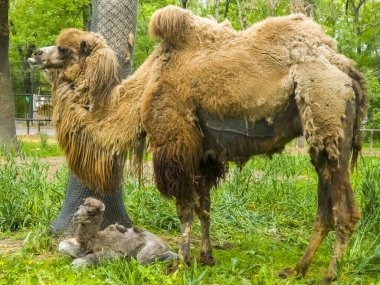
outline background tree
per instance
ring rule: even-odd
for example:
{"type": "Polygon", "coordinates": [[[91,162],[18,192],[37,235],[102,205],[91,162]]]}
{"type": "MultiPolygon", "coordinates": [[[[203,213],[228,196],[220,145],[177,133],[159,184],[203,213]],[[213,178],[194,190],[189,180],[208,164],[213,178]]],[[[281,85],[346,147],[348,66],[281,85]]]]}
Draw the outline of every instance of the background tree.
{"type": "Polygon", "coordinates": [[[17,148],[18,146],[15,127],[15,115],[14,100],[12,92],[10,73],[9,54],[9,31],[8,16],[9,0],[0,0],[0,144],[3,145],[6,151],[10,150],[12,147],[17,148]]]}

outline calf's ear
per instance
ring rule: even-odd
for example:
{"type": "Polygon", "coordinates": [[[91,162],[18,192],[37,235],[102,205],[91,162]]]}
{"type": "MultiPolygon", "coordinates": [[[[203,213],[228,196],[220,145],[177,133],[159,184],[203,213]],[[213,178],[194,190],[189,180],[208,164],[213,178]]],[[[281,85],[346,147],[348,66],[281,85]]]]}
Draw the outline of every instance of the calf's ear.
{"type": "Polygon", "coordinates": [[[90,52],[90,47],[87,41],[85,40],[83,40],[80,45],[79,55],[82,56],[87,56],[89,55],[91,51],[90,52]]]}

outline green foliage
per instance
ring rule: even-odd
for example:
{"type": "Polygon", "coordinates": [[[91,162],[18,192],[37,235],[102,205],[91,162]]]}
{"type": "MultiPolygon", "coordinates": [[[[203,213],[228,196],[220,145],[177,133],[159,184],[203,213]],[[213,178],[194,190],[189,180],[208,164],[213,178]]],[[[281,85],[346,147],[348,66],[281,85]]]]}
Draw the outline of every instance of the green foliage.
{"type": "MultiPolygon", "coordinates": [[[[73,1],[63,0],[10,0],[9,18],[10,24],[10,61],[12,76],[12,86],[14,94],[26,94],[37,93],[37,89],[42,84],[46,84],[42,77],[40,72],[31,72],[29,65],[26,61],[32,54],[37,47],[53,45],[57,34],[64,28],[72,27],[83,28],[83,14],[92,0],[77,0],[73,1]]],[[[16,100],[16,113],[26,113],[28,109],[27,104],[22,100],[16,100]]]]}

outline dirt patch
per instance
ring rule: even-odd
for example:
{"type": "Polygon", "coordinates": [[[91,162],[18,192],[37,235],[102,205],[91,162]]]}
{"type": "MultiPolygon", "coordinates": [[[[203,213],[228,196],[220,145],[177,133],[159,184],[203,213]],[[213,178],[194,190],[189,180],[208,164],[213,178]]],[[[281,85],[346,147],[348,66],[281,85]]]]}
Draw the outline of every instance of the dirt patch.
{"type": "Polygon", "coordinates": [[[53,179],[57,171],[59,171],[62,167],[67,166],[66,163],[65,157],[61,156],[63,157],[52,157],[42,158],[41,157],[40,162],[49,165],[48,171],[47,174],[47,179],[51,180],[52,179],[53,179]]]}
{"type": "MultiPolygon", "coordinates": [[[[39,143],[41,140],[41,135],[39,134],[34,134],[32,135],[18,135],[17,138],[21,141],[26,142],[39,143]]],[[[47,139],[47,143],[52,144],[56,144],[57,142],[56,138],[52,136],[48,136],[47,139]]]]}
{"type": "Polygon", "coordinates": [[[3,239],[0,239],[0,255],[3,255],[12,254],[22,249],[23,243],[23,241],[21,240],[3,239]]]}

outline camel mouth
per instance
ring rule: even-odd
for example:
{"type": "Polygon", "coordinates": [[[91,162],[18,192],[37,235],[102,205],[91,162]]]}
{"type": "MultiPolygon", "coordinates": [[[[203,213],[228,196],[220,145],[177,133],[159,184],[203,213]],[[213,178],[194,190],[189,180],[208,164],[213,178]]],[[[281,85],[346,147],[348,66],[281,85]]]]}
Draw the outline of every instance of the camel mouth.
{"type": "Polygon", "coordinates": [[[74,217],[73,222],[75,223],[73,224],[78,224],[87,225],[93,222],[92,221],[92,220],[87,218],[81,217],[74,217]]]}
{"type": "Polygon", "coordinates": [[[30,57],[32,58],[28,58],[27,61],[32,68],[35,69],[42,69],[44,65],[44,63],[39,59],[34,58],[36,57],[30,57]]]}

